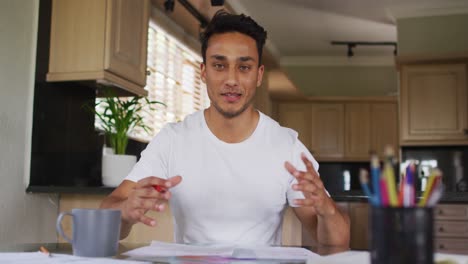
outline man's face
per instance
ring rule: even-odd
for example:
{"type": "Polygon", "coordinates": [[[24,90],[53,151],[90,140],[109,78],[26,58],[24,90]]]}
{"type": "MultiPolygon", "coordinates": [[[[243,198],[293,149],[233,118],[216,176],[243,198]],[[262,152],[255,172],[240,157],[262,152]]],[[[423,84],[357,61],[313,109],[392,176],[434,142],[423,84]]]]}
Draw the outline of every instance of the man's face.
{"type": "Polygon", "coordinates": [[[257,87],[261,85],[264,70],[264,66],[258,66],[259,59],[255,40],[249,36],[236,32],[229,33],[215,34],[209,40],[206,53],[206,64],[201,64],[201,79],[206,83],[209,98],[213,107],[224,116],[228,118],[232,118],[239,115],[251,106],[255,93],[257,87]]]}

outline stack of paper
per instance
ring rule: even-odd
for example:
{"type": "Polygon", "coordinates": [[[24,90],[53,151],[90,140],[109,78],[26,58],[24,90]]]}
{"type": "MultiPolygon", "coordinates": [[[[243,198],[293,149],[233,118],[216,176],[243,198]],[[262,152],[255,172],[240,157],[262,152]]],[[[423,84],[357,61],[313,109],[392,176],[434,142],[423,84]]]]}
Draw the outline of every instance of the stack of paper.
{"type": "Polygon", "coordinates": [[[153,241],[150,245],[126,252],[124,255],[137,259],[152,259],[156,257],[160,257],[203,256],[220,257],[238,259],[272,259],[303,260],[317,258],[321,258],[320,256],[304,248],[286,247],[246,247],[224,246],[199,246],[179,244],[159,242],[160,241],[153,241]]]}

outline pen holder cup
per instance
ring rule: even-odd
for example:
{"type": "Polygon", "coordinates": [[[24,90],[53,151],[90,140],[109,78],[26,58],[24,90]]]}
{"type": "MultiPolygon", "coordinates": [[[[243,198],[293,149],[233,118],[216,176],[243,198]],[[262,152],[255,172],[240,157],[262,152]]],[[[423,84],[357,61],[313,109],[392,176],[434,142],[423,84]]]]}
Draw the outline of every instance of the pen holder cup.
{"type": "Polygon", "coordinates": [[[371,264],[392,264],[396,263],[403,264],[434,264],[433,251],[433,208],[392,208],[372,207],[370,217],[370,233],[369,240],[370,242],[371,264]]]}

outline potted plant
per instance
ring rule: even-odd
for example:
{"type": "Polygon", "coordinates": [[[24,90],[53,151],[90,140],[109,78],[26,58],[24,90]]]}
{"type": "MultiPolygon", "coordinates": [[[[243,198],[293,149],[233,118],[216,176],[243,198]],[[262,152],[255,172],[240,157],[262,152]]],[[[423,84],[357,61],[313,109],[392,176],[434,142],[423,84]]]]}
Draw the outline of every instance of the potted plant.
{"type": "Polygon", "coordinates": [[[154,110],[153,105],[156,104],[166,105],[161,102],[155,101],[151,101],[146,97],[138,96],[121,98],[116,96],[111,90],[105,90],[103,99],[96,100],[96,103],[92,105],[87,105],[87,107],[98,119],[105,133],[106,141],[110,144],[111,148],[103,147],[102,166],[102,181],[104,186],[117,187],[123,179],[130,171],[136,162],[136,156],[132,155],[126,155],[126,150],[128,142],[128,133],[134,129],[139,127],[148,132],[150,128],[144,122],[142,111],[147,105],[150,110],[154,110]]]}

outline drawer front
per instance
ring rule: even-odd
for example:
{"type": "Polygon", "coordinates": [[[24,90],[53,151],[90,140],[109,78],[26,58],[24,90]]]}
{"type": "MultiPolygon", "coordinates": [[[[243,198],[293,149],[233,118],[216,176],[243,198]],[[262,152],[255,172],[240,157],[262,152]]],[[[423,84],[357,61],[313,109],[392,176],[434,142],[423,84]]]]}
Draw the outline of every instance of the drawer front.
{"type": "Polygon", "coordinates": [[[468,220],[468,206],[466,205],[450,205],[446,204],[444,205],[440,205],[435,208],[434,213],[434,218],[437,220],[468,220]]]}
{"type": "Polygon", "coordinates": [[[435,236],[438,237],[468,237],[468,222],[462,221],[435,221],[434,232],[435,236]]]}
{"type": "Polygon", "coordinates": [[[442,238],[437,238],[435,242],[435,246],[434,250],[437,252],[444,253],[465,254],[468,254],[468,239],[454,238],[451,239],[447,238],[448,239],[442,238]]]}

